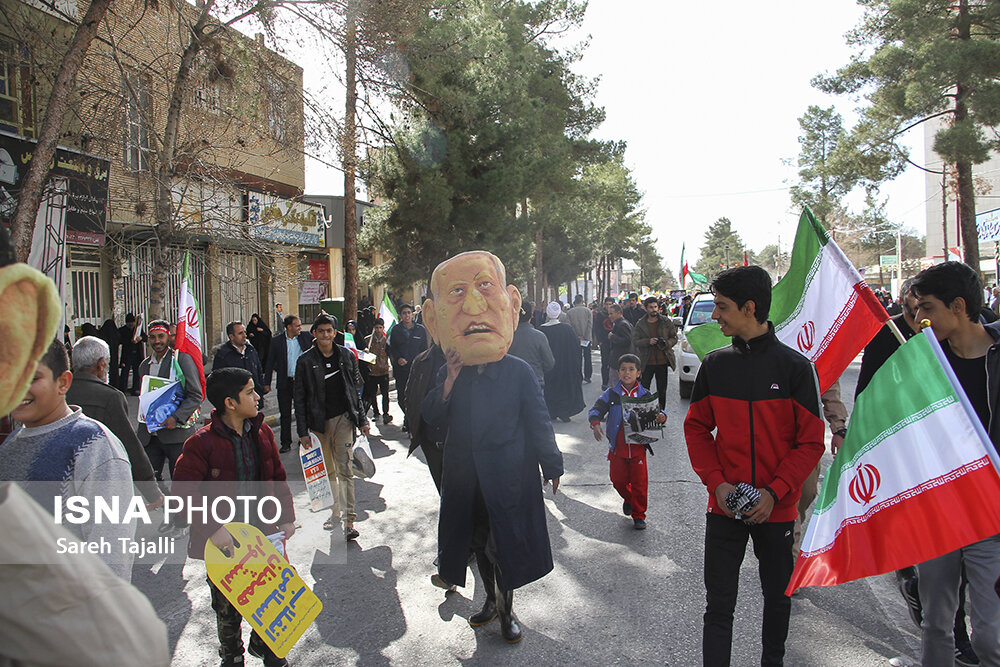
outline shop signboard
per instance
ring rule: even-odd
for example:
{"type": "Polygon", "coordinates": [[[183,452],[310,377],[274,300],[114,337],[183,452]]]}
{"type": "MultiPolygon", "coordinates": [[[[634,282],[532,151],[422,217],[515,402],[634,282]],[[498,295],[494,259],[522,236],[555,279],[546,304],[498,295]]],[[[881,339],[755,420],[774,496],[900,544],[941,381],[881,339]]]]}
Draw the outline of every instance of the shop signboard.
{"type": "MultiPolygon", "coordinates": [[[[105,240],[110,161],[104,158],[65,148],[57,147],[50,173],[50,179],[56,177],[66,179],[65,217],[66,241],[70,243],[97,246],[103,245],[105,240]]],[[[22,181],[25,176],[37,142],[0,131],[0,219],[8,225],[14,214],[22,181]]]]}

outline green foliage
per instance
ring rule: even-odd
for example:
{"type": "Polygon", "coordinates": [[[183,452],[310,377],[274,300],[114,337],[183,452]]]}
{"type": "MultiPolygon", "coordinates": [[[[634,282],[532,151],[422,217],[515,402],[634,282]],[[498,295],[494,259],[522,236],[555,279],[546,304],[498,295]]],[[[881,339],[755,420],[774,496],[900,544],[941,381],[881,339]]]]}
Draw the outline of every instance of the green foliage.
{"type": "Polygon", "coordinates": [[[390,283],[397,287],[414,280],[424,280],[438,262],[459,251],[486,247],[504,260],[512,281],[524,277],[532,263],[533,219],[520,210],[525,199],[564,228],[569,224],[567,206],[550,200],[552,193],[574,194],[579,171],[573,154],[599,152],[595,146],[573,141],[586,136],[604,116],[586,100],[591,84],[569,72],[569,58],[544,45],[543,34],[579,24],[583,6],[572,1],[494,3],[482,0],[444,6],[426,15],[403,54],[410,64],[409,98],[399,101],[406,115],[394,129],[395,146],[377,152],[369,167],[372,190],[388,201],[389,212],[379,244],[390,256],[390,283]]]}
{"type": "Polygon", "coordinates": [[[728,266],[743,265],[743,253],[747,249],[738,233],[732,230],[732,223],[727,217],[721,217],[713,223],[705,233],[704,242],[700,251],[700,259],[693,270],[698,273],[703,274],[710,280],[727,266],[727,247],[728,249],[728,266]]]}
{"type": "Polygon", "coordinates": [[[968,263],[978,266],[972,165],[987,161],[990,151],[1000,148],[997,134],[991,129],[1000,119],[1000,3],[933,0],[861,0],[866,9],[863,21],[848,35],[848,42],[858,49],[851,62],[832,75],[818,76],[813,84],[826,92],[862,96],[866,101],[858,127],[852,130],[849,146],[841,141],[841,150],[852,153],[869,185],[894,177],[902,170],[907,154],[897,140],[907,128],[939,116],[946,120],[934,138],[934,151],[958,167],[957,187],[963,236],[969,246],[968,263]]]}
{"type": "Polygon", "coordinates": [[[845,134],[840,115],[833,106],[825,109],[812,104],[798,121],[802,132],[799,138],[801,148],[798,158],[800,183],[790,189],[792,202],[797,208],[808,206],[823,225],[827,226],[830,213],[839,206],[842,199],[854,186],[858,180],[857,171],[853,162],[838,154],[837,150],[845,134]]]}

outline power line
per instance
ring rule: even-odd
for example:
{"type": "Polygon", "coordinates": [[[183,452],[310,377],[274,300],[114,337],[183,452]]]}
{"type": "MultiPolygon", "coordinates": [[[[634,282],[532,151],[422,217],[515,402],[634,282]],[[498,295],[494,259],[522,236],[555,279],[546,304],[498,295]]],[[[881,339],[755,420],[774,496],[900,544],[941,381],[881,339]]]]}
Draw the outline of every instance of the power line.
{"type": "Polygon", "coordinates": [[[669,199],[684,198],[699,198],[736,196],[785,191],[789,190],[792,186],[784,186],[784,187],[746,191],[725,193],[703,194],[666,195],[663,197],[669,199]]]}

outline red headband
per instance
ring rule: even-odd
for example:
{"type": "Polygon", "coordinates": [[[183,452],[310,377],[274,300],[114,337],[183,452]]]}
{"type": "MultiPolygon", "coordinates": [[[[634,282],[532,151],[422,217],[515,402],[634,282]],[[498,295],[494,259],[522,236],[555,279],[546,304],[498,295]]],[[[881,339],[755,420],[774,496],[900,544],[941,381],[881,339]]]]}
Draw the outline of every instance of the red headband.
{"type": "Polygon", "coordinates": [[[149,329],[150,333],[159,331],[162,332],[167,333],[169,336],[169,332],[168,328],[161,325],[156,325],[149,329]]]}

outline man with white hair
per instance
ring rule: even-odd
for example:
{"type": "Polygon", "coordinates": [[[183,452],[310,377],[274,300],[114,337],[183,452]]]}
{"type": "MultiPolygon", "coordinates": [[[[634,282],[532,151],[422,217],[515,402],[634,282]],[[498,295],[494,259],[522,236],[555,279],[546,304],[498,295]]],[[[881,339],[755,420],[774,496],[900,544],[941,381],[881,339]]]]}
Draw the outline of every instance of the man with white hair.
{"type": "Polygon", "coordinates": [[[153,468],[129,421],[126,398],[122,392],[107,383],[110,366],[110,348],[104,340],[90,335],[77,340],[73,347],[72,363],[73,381],[66,395],[66,403],[80,407],[84,415],[102,423],[122,442],[130,461],[133,480],[150,506],[157,507],[162,504],[163,496],[156,483],[153,468]]]}

